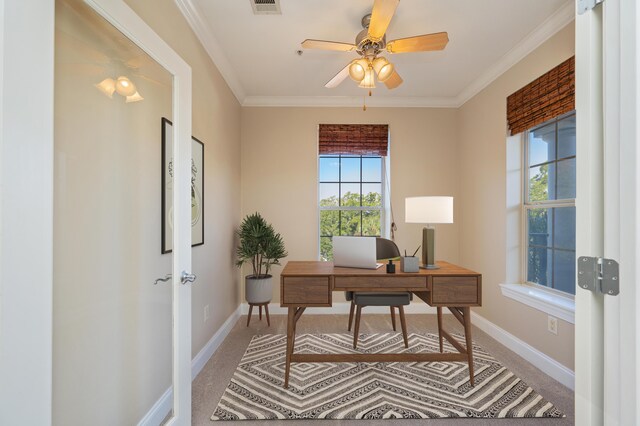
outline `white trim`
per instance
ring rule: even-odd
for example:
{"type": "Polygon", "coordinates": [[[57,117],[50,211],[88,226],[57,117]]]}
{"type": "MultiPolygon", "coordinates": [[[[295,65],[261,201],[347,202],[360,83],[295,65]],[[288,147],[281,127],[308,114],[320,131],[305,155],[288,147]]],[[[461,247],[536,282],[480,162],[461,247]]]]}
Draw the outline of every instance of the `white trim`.
{"type": "Polygon", "coordinates": [[[524,304],[573,324],[575,324],[575,302],[573,298],[561,295],[556,292],[535,286],[526,284],[500,284],[502,295],[524,304]]]}
{"type": "Polygon", "coordinates": [[[208,24],[204,21],[202,13],[192,0],[175,0],[176,4],[213,62],[239,103],[243,104],[246,94],[240,82],[237,78],[234,70],[217,40],[210,31],[208,24]]]}
{"type": "MultiPolygon", "coordinates": [[[[305,309],[305,315],[326,315],[349,314],[350,302],[334,302],[331,307],[314,307],[305,309]]],[[[436,308],[428,306],[422,302],[416,302],[404,307],[405,314],[436,314],[436,308]]],[[[379,306],[369,306],[362,312],[369,314],[390,314],[389,307],[379,306]]],[[[270,315],[286,315],[288,311],[287,307],[282,307],[277,304],[272,304],[269,308],[270,315]]],[[[241,315],[248,315],[248,305],[246,302],[241,304],[241,315]]],[[[443,310],[443,314],[450,314],[447,310],[443,310]]],[[[253,314],[256,315],[255,308],[253,314]]]]}
{"type": "MultiPolygon", "coordinates": [[[[363,104],[363,96],[247,96],[241,104],[244,107],[355,107],[362,108],[363,104]]],[[[424,107],[445,108],[457,108],[461,106],[455,97],[395,97],[374,96],[366,98],[366,104],[367,108],[374,107],[413,107],[420,108],[424,107]]]]}
{"type": "Polygon", "coordinates": [[[192,360],[192,380],[195,379],[215,352],[220,346],[228,335],[241,315],[241,308],[239,305],[238,308],[234,311],[217,331],[192,360]]]}
{"type": "Polygon", "coordinates": [[[463,105],[503,74],[563,28],[568,24],[574,20],[575,12],[575,7],[574,2],[565,2],[558,10],[534,30],[518,44],[508,52],[490,68],[463,90],[456,98],[459,106],[463,105]]]}
{"type": "Polygon", "coordinates": [[[483,331],[503,345],[510,349],[546,374],[570,389],[574,391],[575,374],[572,370],[516,337],[476,313],[472,311],[472,324],[483,331]]]}
{"type": "Polygon", "coordinates": [[[55,2],[37,0],[5,1],[0,2],[0,69],[0,186],[0,425],[26,424],[50,425],[52,421],[52,391],[53,195],[54,83],[54,40],[55,2]]]}
{"type": "MultiPolygon", "coordinates": [[[[230,332],[241,315],[241,307],[239,307],[234,311],[193,359],[191,364],[192,376],[192,381],[194,380],[215,352],[221,345],[230,332]]],[[[169,387],[156,402],[142,419],[138,422],[138,426],[155,426],[161,424],[172,408],[172,387],[169,387]]]]}
{"type": "MultiPolygon", "coordinates": [[[[552,15],[515,46],[486,71],[460,92],[457,96],[442,97],[371,97],[367,99],[367,107],[418,107],[459,108],[517,63],[568,24],[574,20],[575,8],[573,2],[566,2],[552,15]]],[[[342,107],[349,106],[362,107],[362,97],[330,96],[303,97],[291,96],[248,96],[237,77],[236,73],[217,40],[213,35],[203,15],[193,0],[175,0],[177,5],[239,102],[244,107],[342,107]]]]}

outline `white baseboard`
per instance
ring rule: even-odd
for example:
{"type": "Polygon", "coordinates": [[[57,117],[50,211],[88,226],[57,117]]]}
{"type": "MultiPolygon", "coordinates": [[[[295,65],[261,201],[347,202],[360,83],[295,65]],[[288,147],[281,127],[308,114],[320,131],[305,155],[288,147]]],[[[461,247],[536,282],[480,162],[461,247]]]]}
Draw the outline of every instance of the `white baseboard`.
{"type": "MultiPolygon", "coordinates": [[[[208,361],[225,339],[241,315],[241,306],[239,306],[229,317],[200,351],[192,360],[192,381],[204,367],[208,361]]],[[[142,419],[139,421],[138,426],[156,426],[161,424],[173,407],[172,401],[173,397],[172,387],[169,387],[142,419]]]]}
{"type": "MultiPolygon", "coordinates": [[[[332,307],[307,308],[304,315],[322,315],[349,314],[350,302],[335,302],[332,307]]],[[[436,314],[436,308],[431,307],[421,302],[419,303],[412,303],[404,308],[406,314],[436,314]]],[[[368,306],[363,312],[370,314],[389,314],[389,307],[379,306],[368,306]]],[[[285,307],[281,307],[276,303],[269,304],[269,311],[270,315],[286,315],[289,310],[285,307]]],[[[241,305],[242,311],[242,315],[247,315],[249,308],[247,303],[241,305]]],[[[442,313],[450,313],[445,308],[442,313]]],[[[254,308],[254,316],[257,312],[257,308],[254,308]]]]}
{"type": "Polygon", "coordinates": [[[496,340],[500,343],[516,353],[533,365],[551,377],[572,390],[575,390],[575,372],[511,334],[476,313],[472,312],[472,324],[476,326],[496,340]]]}
{"type": "Polygon", "coordinates": [[[229,318],[225,322],[192,360],[192,381],[197,376],[230,332],[241,315],[240,305],[229,318]]]}

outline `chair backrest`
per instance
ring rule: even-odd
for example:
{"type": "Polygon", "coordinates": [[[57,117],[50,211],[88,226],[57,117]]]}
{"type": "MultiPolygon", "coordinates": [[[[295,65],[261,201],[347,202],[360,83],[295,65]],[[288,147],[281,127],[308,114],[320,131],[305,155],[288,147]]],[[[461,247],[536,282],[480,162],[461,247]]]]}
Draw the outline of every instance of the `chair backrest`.
{"type": "Polygon", "coordinates": [[[376,259],[387,259],[399,257],[401,256],[400,252],[397,246],[394,241],[384,238],[376,237],[376,259]]]}

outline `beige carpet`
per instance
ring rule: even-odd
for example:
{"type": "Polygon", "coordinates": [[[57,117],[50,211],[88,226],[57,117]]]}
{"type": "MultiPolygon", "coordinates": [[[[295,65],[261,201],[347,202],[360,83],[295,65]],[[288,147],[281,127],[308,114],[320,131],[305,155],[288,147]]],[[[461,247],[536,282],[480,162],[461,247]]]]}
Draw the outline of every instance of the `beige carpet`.
{"type": "MultiPolygon", "coordinates": [[[[238,364],[254,335],[284,333],[286,328],[285,316],[272,316],[271,327],[267,327],[265,321],[260,322],[254,319],[249,328],[245,327],[246,317],[240,319],[225,341],[193,383],[193,411],[192,424],[213,426],[210,417],[234,373],[238,364]]],[[[396,423],[403,425],[422,425],[426,422],[445,426],[454,425],[517,425],[570,425],[574,424],[573,392],[547,376],[479,330],[474,327],[474,341],[490,353],[502,364],[523,380],[545,398],[553,402],[557,408],[566,414],[567,418],[553,419],[514,419],[500,420],[472,419],[403,420],[393,421],[387,420],[371,421],[366,424],[389,426],[396,423]]],[[[347,317],[324,315],[320,316],[304,315],[298,324],[298,333],[345,333],[347,317]]],[[[391,331],[389,315],[370,315],[363,315],[361,333],[391,331]]],[[[407,315],[409,332],[420,333],[437,331],[435,316],[421,315],[407,315]]],[[[333,425],[348,423],[361,425],[362,421],[352,420],[314,420],[314,425],[322,423],[333,425]]],[[[445,328],[458,332],[462,331],[453,318],[445,315],[445,328]]],[[[296,421],[292,420],[280,421],[269,421],[269,426],[281,423],[288,425],[308,423],[308,421],[296,421]]],[[[265,424],[261,421],[242,421],[242,425],[265,424]]]]}

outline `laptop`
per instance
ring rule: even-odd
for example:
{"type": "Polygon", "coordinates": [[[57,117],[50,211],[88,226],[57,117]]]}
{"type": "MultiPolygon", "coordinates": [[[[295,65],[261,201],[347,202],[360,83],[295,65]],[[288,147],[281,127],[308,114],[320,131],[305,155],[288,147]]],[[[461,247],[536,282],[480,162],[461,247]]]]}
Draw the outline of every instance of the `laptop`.
{"type": "Polygon", "coordinates": [[[332,238],[333,244],[333,248],[334,266],[367,269],[377,269],[384,264],[376,262],[376,237],[355,237],[335,236],[332,238]]]}

